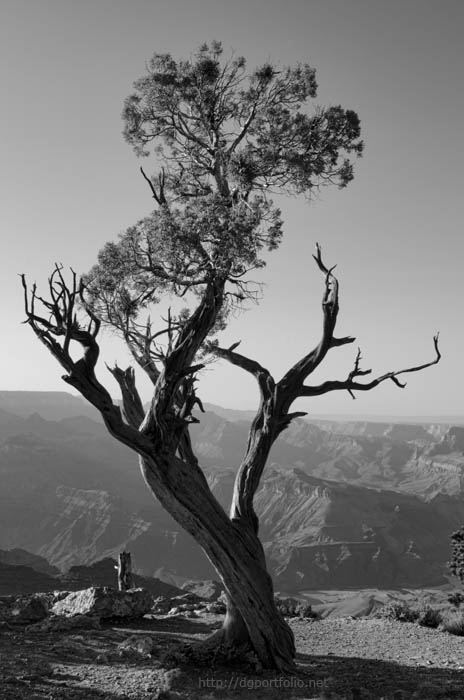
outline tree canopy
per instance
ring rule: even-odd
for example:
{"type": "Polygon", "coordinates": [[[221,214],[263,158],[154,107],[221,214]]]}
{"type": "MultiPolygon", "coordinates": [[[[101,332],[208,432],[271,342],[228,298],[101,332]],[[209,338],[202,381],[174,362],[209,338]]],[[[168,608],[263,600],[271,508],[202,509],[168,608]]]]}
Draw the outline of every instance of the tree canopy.
{"type": "MultiPolygon", "coordinates": [[[[123,234],[117,242],[109,242],[99,254],[97,264],[86,277],[87,299],[96,314],[121,332],[127,342],[140,333],[135,324],[139,311],[167,294],[183,297],[189,292],[201,297],[207,284],[215,278],[228,286],[213,328],[222,328],[229,310],[257,292],[247,276],[250,271],[265,265],[264,252],[277,249],[282,237],[281,213],[271,199],[273,193],[304,194],[309,197],[320,187],[332,183],[344,188],[353,178],[353,159],[363,153],[359,119],[355,112],[336,107],[305,109],[318,93],[314,69],[305,64],[280,69],[269,62],[248,73],[244,57],[224,58],[220,42],[202,45],[189,60],[175,61],[170,54],[155,54],[148,63],[146,75],[134,82],[134,92],[125,101],[123,113],[125,138],[139,156],[155,155],[160,171],[150,178],[142,171],[158,207],[123,234]]],[[[181,315],[170,319],[170,328],[178,327],[190,316],[186,308],[181,315]]]]}

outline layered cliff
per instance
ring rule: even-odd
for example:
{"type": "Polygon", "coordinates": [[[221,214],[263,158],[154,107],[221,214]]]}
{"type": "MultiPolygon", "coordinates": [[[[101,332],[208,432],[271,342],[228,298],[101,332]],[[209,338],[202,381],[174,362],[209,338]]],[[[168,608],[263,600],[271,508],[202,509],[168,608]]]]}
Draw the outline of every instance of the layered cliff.
{"type": "MultiPolygon", "coordinates": [[[[464,522],[463,489],[464,457],[464,429],[459,426],[355,422],[295,421],[274,446],[261,490],[257,494],[256,505],[261,521],[260,530],[274,578],[279,589],[296,590],[323,587],[375,587],[430,585],[443,582],[451,532],[464,522]]],[[[191,538],[165,513],[147,489],[139,473],[136,456],[109,437],[102,424],[74,413],[81,405],[74,397],[62,411],[65,418],[51,421],[36,413],[28,414],[22,403],[19,416],[9,412],[21,402],[8,392],[7,411],[0,400],[0,548],[21,547],[46,557],[52,564],[64,570],[75,564],[87,564],[129,548],[137,571],[150,576],[159,570],[188,578],[213,578],[213,569],[191,538]]],[[[246,444],[249,416],[236,412],[230,422],[225,409],[222,416],[207,412],[192,432],[194,446],[219,501],[229,507],[235,472],[246,444]]],[[[51,413],[59,411],[63,395],[53,396],[51,413]]],[[[42,397],[31,401],[31,408],[40,408],[42,397]]]]}

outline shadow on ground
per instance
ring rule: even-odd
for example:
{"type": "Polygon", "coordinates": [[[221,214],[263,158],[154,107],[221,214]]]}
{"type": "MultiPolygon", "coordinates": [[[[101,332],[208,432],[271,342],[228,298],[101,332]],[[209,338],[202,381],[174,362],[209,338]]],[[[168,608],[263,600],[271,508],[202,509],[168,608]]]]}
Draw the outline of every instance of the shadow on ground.
{"type": "Polygon", "coordinates": [[[184,652],[186,644],[194,644],[218,628],[219,621],[190,620],[185,618],[163,618],[139,621],[133,624],[108,625],[99,630],[84,630],[73,633],[33,633],[27,630],[9,630],[0,635],[0,700],[154,700],[162,690],[166,699],[191,700],[243,698],[247,700],[317,700],[324,698],[339,700],[464,700],[464,671],[451,668],[403,665],[396,662],[345,656],[297,654],[297,670],[292,676],[258,671],[252,663],[237,662],[236,666],[222,665],[208,657],[203,665],[190,663],[184,652]],[[153,642],[153,654],[141,656],[136,653],[120,654],[120,643],[135,636],[149,636],[153,642]]]}
{"type": "Polygon", "coordinates": [[[397,700],[408,700],[414,695],[415,700],[462,700],[464,696],[464,672],[456,669],[421,666],[411,667],[394,662],[354,657],[322,656],[313,656],[298,654],[297,659],[300,676],[322,680],[325,688],[354,699],[370,698],[374,700],[385,698],[397,700]]]}
{"type": "Polygon", "coordinates": [[[197,619],[190,619],[182,617],[172,616],[174,617],[145,618],[130,623],[126,622],[109,625],[102,625],[102,629],[110,627],[115,629],[142,630],[147,633],[170,632],[177,634],[203,635],[212,633],[221,626],[222,622],[213,621],[209,622],[201,621],[197,619]]]}

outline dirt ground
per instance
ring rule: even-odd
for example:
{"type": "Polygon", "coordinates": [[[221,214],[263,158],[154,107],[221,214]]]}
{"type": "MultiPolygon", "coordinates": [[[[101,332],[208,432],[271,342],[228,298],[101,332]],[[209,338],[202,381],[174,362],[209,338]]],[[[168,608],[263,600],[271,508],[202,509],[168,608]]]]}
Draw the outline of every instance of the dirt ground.
{"type": "Polygon", "coordinates": [[[233,667],[221,665],[221,658],[202,664],[190,661],[185,647],[204,638],[220,625],[221,617],[205,614],[195,620],[179,616],[150,618],[128,625],[109,625],[96,629],[75,630],[71,632],[37,632],[30,628],[0,628],[0,700],[186,700],[243,698],[265,700],[322,699],[343,700],[440,700],[464,698],[464,639],[408,623],[391,622],[377,619],[291,620],[298,648],[298,671],[292,676],[262,672],[251,659],[233,667]]]}

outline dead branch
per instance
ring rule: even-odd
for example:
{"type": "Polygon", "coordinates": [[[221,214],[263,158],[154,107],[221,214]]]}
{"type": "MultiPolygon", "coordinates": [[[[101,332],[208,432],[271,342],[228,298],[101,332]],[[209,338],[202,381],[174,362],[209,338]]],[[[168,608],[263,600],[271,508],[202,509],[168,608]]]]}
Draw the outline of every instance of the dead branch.
{"type": "Polygon", "coordinates": [[[339,308],[338,298],[339,288],[339,283],[333,272],[335,266],[328,268],[322,260],[321,247],[316,243],[316,253],[313,257],[319,269],[325,276],[325,286],[322,300],[323,326],[322,336],[318,345],[293,366],[278,383],[277,388],[280,399],[283,403],[284,409],[282,413],[286,413],[291,404],[299,394],[300,389],[304,381],[319,365],[325,357],[329,349],[353,342],[354,338],[348,336],[341,338],[334,338],[333,334],[336,324],[339,308]]]}
{"type": "Polygon", "coordinates": [[[236,476],[230,515],[232,519],[239,519],[243,522],[247,522],[252,529],[257,533],[258,525],[258,519],[254,510],[253,501],[272,445],[278,433],[274,412],[275,388],[275,382],[270,372],[256,361],[236,352],[239,341],[226,349],[212,344],[208,347],[210,352],[245,370],[256,378],[260,389],[261,398],[260,405],[250,428],[245,455],[236,476]]]}
{"type": "Polygon", "coordinates": [[[123,404],[123,410],[124,416],[129,425],[137,429],[139,428],[144,418],[145,413],[141,399],[135,384],[135,376],[133,368],[129,366],[126,370],[123,370],[116,365],[112,368],[106,365],[108,369],[117,382],[120,388],[123,404]]]}
{"type": "Polygon", "coordinates": [[[155,187],[152,181],[146,174],[141,165],[140,170],[144,178],[147,182],[150,188],[153,197],[159,206],[167,205],[167,202],[164,191],[165,187],[165,172],[163,167],[161,172],[158,176],[158,181],[159,191],[157,192],[155,187]]]}
{"type": "Polygon", "coordinates": [[[435,358],[431,361],[423,364],[400,370],[387,373],[376,378],[365,384],[356,381],[356,378],[362,376],[370,374],[372,370],[360,370],[360,363],[361,357],[359,348],[355,361],[354,367],[345,381],[327,381],[317,386],[303,386],[300,392],[300,397],[308,397],[321,395],[336,390],[345,390],[349,392],[353,399],[355,399],[354,391],[368,391],[374,388],[386,380],[390,380],[397,386],[401,388],[405,388],[406,384],[399,381],[398,376],[422,370],[436,364],[440,361],[441,357],[438,344],[439,334],[437,333],[433,338],[435,353],[435,358]]]}
{"type": "Polygon", "coordinates": [[[234,351],[240,343],[240,341],[235,343],[227,349],[211,344],[207,347],[210,352],[218,357],[225,359],[232,364],[240,367],[255,377],[260,388],[261,394],[263,399],[269,398],[273,394],[275,386],[274,380],[269,371],[256,361],[234,351]]]}
{"type": "Polygon", "coordinates": [[[24,275],[20,275],[24,292],[24,305],[27,323],[39,339],[66,371],[62,379],[81,393],[100,413],[110,433],[117,439],[143,455],[149,456],[151,452],[149,441],[132,426],[124,422],[119,407],[114,404],[108,390],[96,379],[95,368],[99,355],[99,346],[97,340],[100,325],[98,319],[84,308],[90,320],[86,327],[78,320],[77,304],[82,294],[82,286],[73,270],[69,287],[64,279],[61,266],[57,265],[48,281],[49,291],[49,299],[44,299],[37,294],[37,288],[35,284],[29,289],[24,275]],[[74,362],[69,352],[71,342],[77,343],[83,350],[82,357],[74,362]],[[42,305],[48,317],[36,312],[37,303],[42,305]]]}

